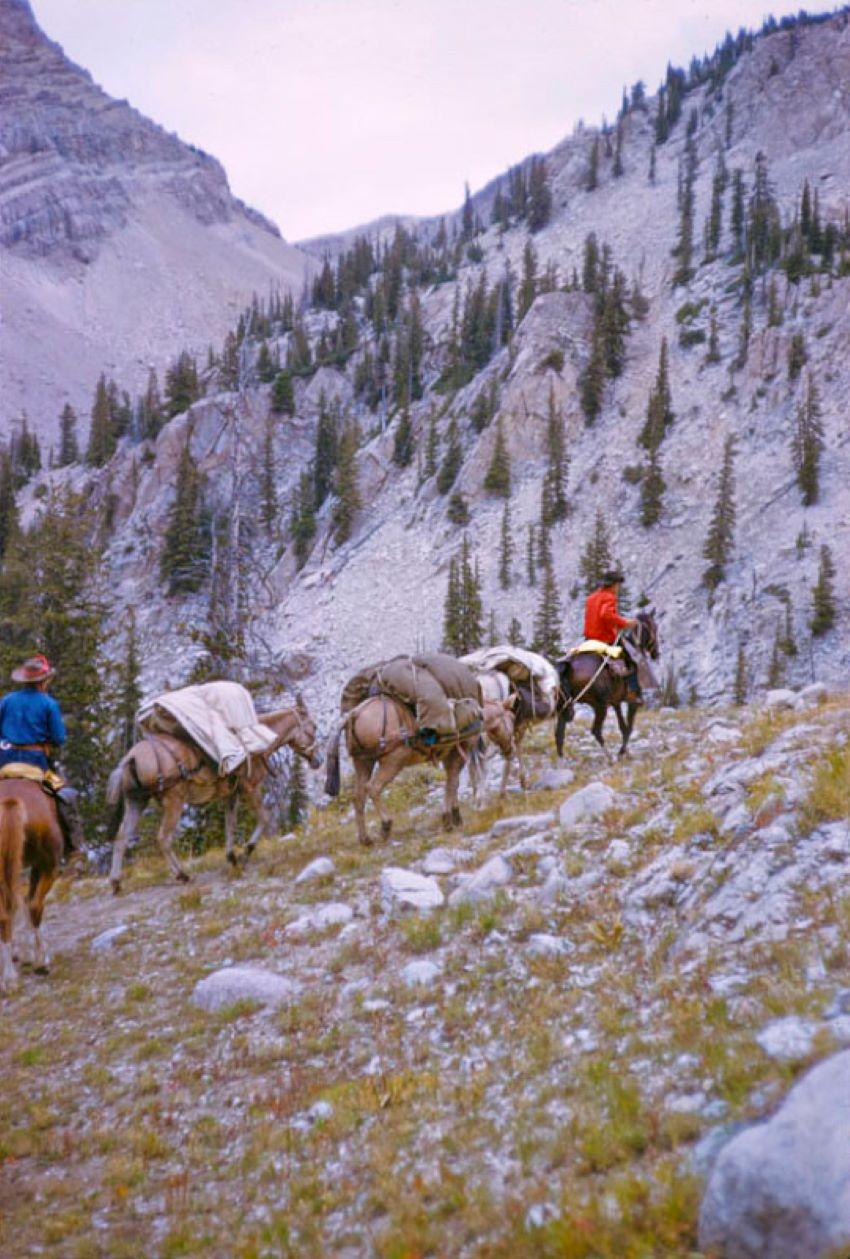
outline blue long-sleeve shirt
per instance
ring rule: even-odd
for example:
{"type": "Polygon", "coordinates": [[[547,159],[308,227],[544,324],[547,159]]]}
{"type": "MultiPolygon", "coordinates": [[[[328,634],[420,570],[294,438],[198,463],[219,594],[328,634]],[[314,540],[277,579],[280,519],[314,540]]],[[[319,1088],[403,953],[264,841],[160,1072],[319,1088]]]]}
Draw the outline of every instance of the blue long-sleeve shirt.
{"type": "Polygon", "coordinates": [[[66,738],[66,732],[59,705],[55,699],[46,693],[29,687],[6,694],[0,701],[0,739],[16,745],[49,743],[55,746],[61,746],[66,738]]]}

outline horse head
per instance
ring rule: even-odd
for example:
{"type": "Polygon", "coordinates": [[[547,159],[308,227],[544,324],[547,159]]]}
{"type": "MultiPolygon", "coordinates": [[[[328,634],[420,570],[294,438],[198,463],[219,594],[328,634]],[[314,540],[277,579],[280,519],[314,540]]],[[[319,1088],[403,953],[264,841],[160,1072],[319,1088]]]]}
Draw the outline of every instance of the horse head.
{"type": "Polygon", "coordinates": [[[657,660],[659,656],[660,644],[655,609],[653,607],[637,614],[638,627],[635,633],[636,646],[646,652],[652,660],[657,660]]]}
{"type": "Polygon", "coordinates": [[[294,712],[296,719],[296,727],[287,741],[295,753],[303,757],[313,769],[319,769],[323,762],[323,755],[317,739],[317,726],[310,714],[300,692],[297,692],[294,712]]]}

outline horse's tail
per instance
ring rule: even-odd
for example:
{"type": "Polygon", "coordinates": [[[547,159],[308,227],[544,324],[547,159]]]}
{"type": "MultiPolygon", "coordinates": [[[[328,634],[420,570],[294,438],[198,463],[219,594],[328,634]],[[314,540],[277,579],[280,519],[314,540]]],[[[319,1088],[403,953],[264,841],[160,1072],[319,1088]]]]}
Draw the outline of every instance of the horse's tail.
{"type": "Polygon", "coordinates": [[[340,764],[340,741],[343,731],[348,723],[350,714],[339,722],[328,740],[326,747],[326,768],[325,791],[330,797],[338,797],[341,785],[340,764]]]}
{"type": "Polygon", "coordinates": [[[20,879],[23,863],[23,854],[25,835],[23,806],[19,798],[11,797],[0,801],[0,924],[11,924],[18,907],[20,896],[20,879]]]}
{"type": "Polygon", "coordinates": [[[564,742],[566,725],[572,722],[575,714],[575,704],[572,692],[571,664],[569,659],[559,662],[558,667],[560,682],[556,707],[555,741],[558,757],[563,756],[564,742]]]}
{"type": "Polygon", "coordinates": [[[119,765],[109,776],[106,795],[107,802],[111,807],[107,822],[105,843],[112,843],[118,834],[125,813],[125,796],[123,788],[123,780],[125,765],[123,760],[119,765]]]}

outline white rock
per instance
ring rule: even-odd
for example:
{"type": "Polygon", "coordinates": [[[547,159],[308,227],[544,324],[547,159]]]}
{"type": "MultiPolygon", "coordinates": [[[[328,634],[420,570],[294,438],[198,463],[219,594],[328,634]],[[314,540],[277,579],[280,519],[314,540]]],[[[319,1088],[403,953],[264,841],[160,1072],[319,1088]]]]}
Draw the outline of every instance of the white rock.
{"type": "Polygon", "coordinates": [[[263,968],[247,965],[239,965],[225,968],[214,972],[197,983],[192,994],[193,1004],[212,1012],[231,1006],[240,1001],[248,1001],[275,1008],[289,1003],[298,993],[298,985],[292,980],[263,968]]]}
{"type": "Polygon", "coordinates": [[[559,819],[561,827],[572,827],[597,817],[612,807],[616,800],[616,793],[607,785],[597,781],[589,784],[568,798],[561,806],[559,812],[559,819]]]}
{"type": "Polygon", "coordinates": [[[623,864],[628,861],[630,854],[630,847],[627,841],[620,839],[615,839],[609,845],[605,853],[605,859],[607,863],[623,864]]]}
{"type": "Polygon", "coordinates": [[[526,947],[528,952],[535,956],[545,956],[550,957],[566,955],[574,950],[574,946],[570,942],[547,933],[535,933],[529,937],[526,947]]]}
{"type": "Polygon", "coordinates": [[[504,851],[503,855],[507,858],[518,856],[532,856],[540,858],[554,850],[547,837],[547,832],[528,836],[520,840],[504,851]]]}
{"type": "Polygon", "coordinates": [[[408,987],[422,986],[430,986],[441,975],[441,967],[436,963],[427,959],[415,959],[405,965],[401,972],[401,978],[408,987]]]}
{"type": "Polygon", "coordinates": [[[721,833],[735,837],[744,836],[751,825],[752,818],[749,810],[745,804],[741,803],[728,811],[719,826],[721,833]]]}
{"type": "Polygon", "coordinates": [[[307,1113],[310,1119],[314,1121],[324,1121],[331,1117],[333,1113],[333,1105],[326,1100],[319,1100],[310,1107],[307,1113]]]}
{"type": "Polygon", "coordinates": [[[499,888],[510,882],[513,876],[512,866],[500,855],[496,855],[488,860],[451,894],[448,902],[453,906],[466,902],[477,903],[491,898],[499,888]]]}
{"type": "Polygon", "coordinates": [[[709,741],[716,744],[727,744],[735,742],[739,740],[741,736],[741,732],[739,728],[716,722],[709,726],[706,732],[706,736],[709,741]]]}
{"type": "Polygon", "coordinates": [[[827,702],[829,695],[828,689],[824,683],[820,682],[815,682],[803,688],[798,695],[798,705],[802,707],[816,707],[827,702]]]}
{"type": "Polygon", "coordinates": [[[844,1014],[833,1018],[824,1025],[826,1029],[835,1039],[840,1045],[850,1045],[850,1014],[844,1014]]]}
{"type": "Polygon", "coordinates": [[[381,872],[380,887],[382,907],[388,912],[407,909],[426,912],[444,905],[444,896],[438,884],[434,878],[407,869],[396,867],[387,867],[381,872]]]}
{"type": "Polygon", "coordinates": [[[422,863],[422,870],[429,875],[443,875],[451,873],[456,867],[458,860],[457,854],[450,849],[438,847],[428,853],[422,863]]]}
{"type": "Polygon", "coordinates": [[[545,881],[538,894],[538,901],[545,906],[555,903],[567,890],[569,886],[567,878],[561,869],[555,867],[547,875],[545,881]]]}
{"type": "Polygon", "coordinates": [[[792,709],[796,706],[797,697],[796,693],[792,690],[785,688],[778,688],[767,691],[764,700],[765,707],[770,710],[777,710],[792,709]]]}
{"type": "Polygon", "coordinates": [[[556,766],[548,769],[531,785],[534,790],[559,790],[568,787],[573,781],[575,776],[574,772],[565,766],[556,766]]]}
{"type": "Polygon", "coordinates": [[[335,871],[335,865],[329,857],[319,857],[310,862],[298,875],[295,880],[295,884],[299,885],[307,882],[332,876],[335,871]]]}
{"type": "Polygon", "coordinates": [[[770,1058],[781,1060],[795,1060],[805,1058],[811,1050],[820,1025],[815,1021],[797,1016],[790,1016],[773,1020],[764,1026],[756,1036],[756,1042],[770,1058]]]}
{"type": "Polygon", "coordinates": [[[345,904],[332,902],[317,907],[287,925],[284,930],[284,935],[294,937],[301,936],[313,931],[321,931],[337,925],[343,926],[351,921],[353,917],[353,910],[345,904]]]}
{"type": "Polygon", "coordinates": [[[822,1259],[848,1253],[850,1235],[850,1051],[845,1051],[817,1065],[792,1089],[782,1106],[768,1122],[753,1126],[730,1140],[718,1154],[701,1207],[699,1222],[699,1249],[730,1259],[822,1259]]]}
{"type": "Polygon", "coordinates": [[[91,952],[96,954],[109,951],[117,941],[123,937],[129,931],[129,927],[125,924],[119,924],[100,933],[91,941],[90,946],[91,952]]]}
{"type": "Polygon", "coordinates": [[[540,830],[552,825],[554,821],[554,816],[548,813],[543,814],[519,815],[503,818],[494,823],[491,832],[494,837],[519,829],[535,829],[540,830]]]}

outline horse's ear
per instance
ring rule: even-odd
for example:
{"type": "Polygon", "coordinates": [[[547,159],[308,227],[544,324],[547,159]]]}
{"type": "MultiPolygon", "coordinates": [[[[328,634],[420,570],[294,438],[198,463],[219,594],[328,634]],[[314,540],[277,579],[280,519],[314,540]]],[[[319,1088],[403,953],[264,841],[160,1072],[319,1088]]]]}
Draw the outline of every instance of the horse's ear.
{"type": "Polygon", "coordinates": [[[306,715],[307,709],[302,694],[300,690],[296,692],[295,701],[296,707],[299,712],[306,715]]]}

